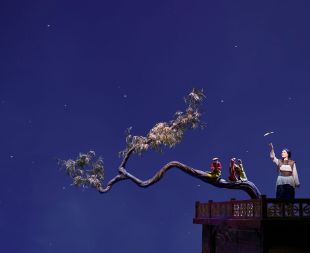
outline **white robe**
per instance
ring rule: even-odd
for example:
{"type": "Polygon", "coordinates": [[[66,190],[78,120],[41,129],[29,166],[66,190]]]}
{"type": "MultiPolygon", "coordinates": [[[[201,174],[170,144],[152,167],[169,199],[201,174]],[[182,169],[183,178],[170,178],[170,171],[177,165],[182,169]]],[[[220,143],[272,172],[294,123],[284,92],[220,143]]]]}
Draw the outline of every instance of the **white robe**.
{"type": "MultiPolygon", "coordinates": [[[[299,186],[300,184],[296,167],[296,163],[294,163],[293,168],[289,165],[282,164],[279,169],[279,173],[276,184],[277,185],[289,184],[294,187],[299,186]],[[281,172],[285,172],[286,171],[292,172],[292,176],[281,176],[281,172]]],[[[270,153],[270,157],[277,166],[279,165],[279,158],[278,160],[275,156],[275,154],[273,150],[270,153]]]]}

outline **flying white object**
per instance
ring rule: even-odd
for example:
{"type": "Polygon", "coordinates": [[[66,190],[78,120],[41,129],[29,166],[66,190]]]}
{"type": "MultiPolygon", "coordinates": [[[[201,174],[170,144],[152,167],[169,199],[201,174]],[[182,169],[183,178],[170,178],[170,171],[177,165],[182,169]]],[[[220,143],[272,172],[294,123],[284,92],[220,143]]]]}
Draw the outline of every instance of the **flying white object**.
{"type": "Polygon", "coordinates": [[[275,132],[271,131],[266,133],[265,132],[264,137],[274,133],[275,132]]]}

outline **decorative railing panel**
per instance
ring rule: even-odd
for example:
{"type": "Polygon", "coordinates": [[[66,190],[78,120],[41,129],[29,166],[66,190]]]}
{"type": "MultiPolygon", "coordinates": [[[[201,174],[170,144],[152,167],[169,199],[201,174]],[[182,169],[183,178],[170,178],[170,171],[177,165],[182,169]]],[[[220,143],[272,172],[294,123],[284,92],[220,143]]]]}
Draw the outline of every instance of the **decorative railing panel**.
{"type": "Polygon", "coordinates": [[[283,200],[263,197],[259,199],[241,200],[232,200],[224,202],[217,202],[209,201],[208,203],[204,203],[196,202],[196,219],[217,218],[244,219],[269,218],[267,219],[286,218],[310,218],[310,199],[305,199],[283,200]]]}
{"type": "Polygon", "coordinates": [[[310,217],[310,203],[302,203],[301,209],[302,215],[306,217],[310,217]]]}
{"type": "Polygon", "coordinates": [[[231,217],[232,218],[255,218],[260,216],[260,201],[256,200],[248,200],[242,201],[232,200],[229,202],[226,203],[232,203],[233,211],[231,217]]]}

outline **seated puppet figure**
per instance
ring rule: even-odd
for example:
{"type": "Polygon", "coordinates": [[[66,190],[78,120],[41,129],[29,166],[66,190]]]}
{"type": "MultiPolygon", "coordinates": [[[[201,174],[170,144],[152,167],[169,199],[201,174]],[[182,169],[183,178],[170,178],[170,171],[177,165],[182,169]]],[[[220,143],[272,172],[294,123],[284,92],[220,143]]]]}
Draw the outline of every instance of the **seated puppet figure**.
{"type": "Polygon", "coordinates": [[[211,168],[211,172],[208,171],[207,174],[208,172],[208,177],[215,179],[219,178],[221,175],[221,170],[222,166],[219,160],[220,159],[216,157],[212,159],[212,162],[210,168],[211,168]]]}
{"type": "Polygon", "coordinates": [[[229,169],[230,175],[228,178],[229,181],[236,181],[240,180],[243,181],[247,181],[247,179],[241,159],[238,159],[236,162],[236,158],[232,158],[230,162],[230,163],[229,169]]]}

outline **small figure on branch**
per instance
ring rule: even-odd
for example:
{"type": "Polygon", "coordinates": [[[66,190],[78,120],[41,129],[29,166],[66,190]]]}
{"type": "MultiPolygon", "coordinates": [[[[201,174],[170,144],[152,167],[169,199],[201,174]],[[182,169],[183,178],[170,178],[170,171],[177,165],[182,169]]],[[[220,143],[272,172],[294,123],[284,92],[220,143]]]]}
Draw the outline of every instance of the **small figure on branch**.
{"type": "Polygon", "coordinates": [[[242,182],[247,181],[247,179],[241,159],[238,159],[236,162],[236,158],[232,158],[230,161],[230,164],[229,169],[230,175],[228,178],[229,181],[235,182],[239,180],[244,181],[242,182]]]}
{"type": "Polygon", "coordinates": [[[209,172],[210,178],[215,179],[216,179],[220,178],[221,174],[222,165],[221,164],[219,160],[220,159],[216,157],[212,159],[212,162],[210,166],[211,170],[211,172],[207,171],[208,174],[209,172]]]}
{"type": "MultiPolygon", "coordinates": [[[[148,187],[158,182],[169,169],[173,168],[177,168],[189,175],[220,188],[235,189],[243,190],[252,198],[259,198],[261,194],[255,184],[249,181],[238,181],[230,182],[220,178],[221,172],[221,166],[218,158],[214,160],[213,169],[211,172],[205,172],[201,170],[195,169],[178,161],[172,161],[168,163],[156,172],[154,176],[146,180],[142,180],[129,173],[126,169],[130,157],[134,154],[141,154],[151,149],[161,152],[164,147],[173,147],[181,142],[184,136],[185,131],[191,129],[204,128],[205,124],[201,120],[201,104],[205,97],[202,90],[193,89],[187,96],[185,100],[187,107],[184,112],[180,111],[176,112],[173,120],[158,123],[150,130],[146,136],[135,136],[131,134],[131,126],[126,132],[126,148],[118,154],[123,158],[117,170],[117,175],[104,185],[104,166],[102,158],[96,158],[94,150],[84,154],[80,154],[77,159],[61,160],[59,162],[60,166],[65,168],[66,172],[73,179],[73,185],[84,187],[92,187],[96,189],[101,193],[106,193],[118,182],[129,179],[141,187],[148,187]]],[[[240,173],[244,171],[239,163],[240,173]]],[[[243,178],[246,178],[244,173],[243,178]]]]}

